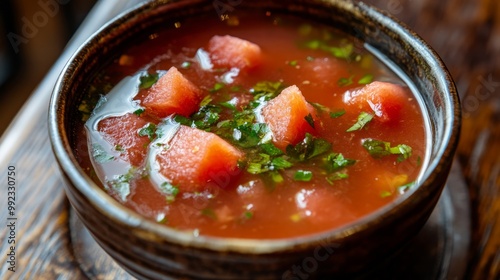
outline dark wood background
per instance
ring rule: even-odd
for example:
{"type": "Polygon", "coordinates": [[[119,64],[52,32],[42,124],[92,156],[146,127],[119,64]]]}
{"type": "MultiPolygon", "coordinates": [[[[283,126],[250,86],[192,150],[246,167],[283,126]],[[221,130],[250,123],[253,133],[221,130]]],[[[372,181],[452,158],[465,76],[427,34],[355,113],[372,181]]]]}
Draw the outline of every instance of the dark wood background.
{"type": "MultiPolygon", "coordinates": [[[[472,236],[468,250],[467,272],[463,279],[500,279],[500,0],[390,0],[382,1],[370,0],[365,2],[372,4],[401,20],[422,36],[442,57],[454,77],[462,100],[463,122],[461,139],[457,156],[458,164],[455,170],[463,175],[467,184],[472,204],[471,217],[463,217],[472,221],[472,236]]],[[[28,101],[0,140],[0,220],[2,224],[0,231],[0,279],[85,279],[82,269],[71,248],[69,226],[69,206],[65,198],[58,169],[50,149],[47,132],[46,115],[49,95],[58,72],[69,55],[68,50],[61,57],[28,101]],[[8,217],[6,196],[7,166],[16,166],[17,197],[16,220],[16,273],[10,273],[6,264],[8,251],[6,223],[8,217]]],[[[78,45],[91,31],[102,25],[102,19],[140,0],[100,0],[89,19],[77,34],[77,39],[68,45],[70,49],[78,45]]],[[[94,279],[112,279],[126,277],[119,274],[94,275],[94,279]]]]}

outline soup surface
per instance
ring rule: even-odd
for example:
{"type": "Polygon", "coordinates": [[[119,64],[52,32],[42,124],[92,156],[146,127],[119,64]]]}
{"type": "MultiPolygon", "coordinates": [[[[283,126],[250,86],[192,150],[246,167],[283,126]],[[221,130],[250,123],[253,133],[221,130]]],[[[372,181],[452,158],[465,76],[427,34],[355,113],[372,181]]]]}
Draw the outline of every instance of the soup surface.
{"type": "Polygon", "coordinates": [[[248,238],[286,238],[317,233],[346,225],[388,204],[413,186],[425,157],[425,127],[420,107],[408,87],[363,47],[363,43],[329,27],[288,16],[267,14],[243,14],[227,17],[222,21],[214,16],[188,19],[146,36],[118,55],[96,75],[79,107],[82,119],[75,131],[77,158],[91,177],[119,202],[150,219],[176,229],[190,231],[196,235],[248,238]]]}

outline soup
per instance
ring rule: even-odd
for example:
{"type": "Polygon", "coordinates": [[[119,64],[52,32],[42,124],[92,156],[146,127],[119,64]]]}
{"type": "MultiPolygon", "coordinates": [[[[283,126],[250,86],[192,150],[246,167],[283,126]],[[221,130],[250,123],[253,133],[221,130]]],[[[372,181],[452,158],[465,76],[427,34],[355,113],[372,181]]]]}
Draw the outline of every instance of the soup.
{"type": "Polygon", "coordinates": [[[83,121],[74,129],[78,140],[76,152],[78,160],[91,177],[119,202],[142,215],[172,228],[208,236],[265,239],[288,238],[322,232],[346,225],[383,207],[414,186],[425,158],[426,136],[424,120],[418,103],[406,84],[363,47],[363,43],[332,28],[289,16],[268,13],[262,14],[244,13],[223,18],[203,17],[178,22],[164,30],[152,32],[118,55],[94,77],[79,108],[83,121]]]}

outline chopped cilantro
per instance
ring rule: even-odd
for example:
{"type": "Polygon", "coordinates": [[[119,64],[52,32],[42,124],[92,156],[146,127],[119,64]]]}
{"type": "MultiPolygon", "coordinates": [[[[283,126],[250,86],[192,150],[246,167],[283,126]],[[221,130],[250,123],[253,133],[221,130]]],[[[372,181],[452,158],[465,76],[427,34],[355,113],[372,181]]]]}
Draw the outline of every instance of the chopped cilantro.
{"type": "Polygon", "coordinates": [[[204,208],[206,209],[201,210],[201,214],[206,216],[210,218],[210,219],[217,220],[216,214],[213,209],[209,208],[204,208]]]}
{"type": "Polygon", "coordinates": [[[354,47],[352,44],[347,44],[347,45],[339,47],[331,47],[328,49],[330,53],[334,56],[338,58],[349,59],[353,53],[354,47]]]}
{"type": "Polygon", "coordinates": [[[210,93],[214,93],[224,88],[225,86],[225,84],[221,83],[216,83],[213,87],[213,88],[209,90],[210,93]]]}
{"type": "Polygon", "coordinates": [[[243,87],[240,85],[235,85],[237,86],[233,86],[229,89],[233,92],[238,92],[242,91],[243,87]]]}
{"type": "Polygon", "coordinates": [[[314,108],[320,112],[325,112],[329,111],[329,108],[319,103],[309,102],[309,104],[311,104],[314,108]]]}
{"type": "Polygon", "coordinates": [[[298,61],[296,60],[292,60],[294,61],[291,61],[288,63],[289,65],[294,67],[298,65],[298,61]]]}
{"type": "Polygon", "coordinates": [[[145,110],[142,108],[136,110],[132,113],[134,114],[138,116],[139,116],[143,113],[144,113],[145,110]]]}
{"type": "Polygon", "coordinates": [[[159,78],[159,74],[157,73],[149,73],[140,77],[140,82],[139,89],[147,89],[151,87],[157,82],[159,78]]]}
{"type": "Polygon", "coordinates": [[[279,157],[275,158],[271,161],[271,165],[274,170],[279,169],[285,169],[289,168],[293,166],[293,164],[288,161],[283,157],[279,157]]]}
{"type": "Polygon", "coordinates": [[[92,147],[92,155],[95,161],[102,164],[103,163],[108,162],[114,160],[114,156],[107,154],[103,147],[101,145],[97,144],[93,144],[92,147]]]}
{"type": "Polygon", "coordinates": [[[311,56],[307,56],[306,59],[308,61],[314,61],[315,58],[311,56]]]}
{"type": "Polygon", "coordinates": [[[265,153],[270,155],[271,156],[278,156],[283,155],[283,152],[274,145],[273,143],[269,142],[270,143],[266,143],[262,144],[259,146],[265,153]]]}
{"type": "Polygon", "coordinates": [[[193,123],[197,128],[206,130],[207,129],[211,127],[212,125],[216,124],[220,117],[219,113],[221,112],[221,108],[220,107],[215,105],[208,104],[201,107],[198,112],[194,113],[192,116],[193,123]]]}
{"type": "Polygon", "coordinates": [[[351,76],[347,78],[340,78],[337,82],[338,85],[342,87],[345,86],[351,85],[353,82],[353,76],[351,76]]]}
{"type": "Polygon", "coordinates": [[[392,196],[392,193],[388,191],[382,191],[380,195],[382,199],[383,198],[384,198],[392,196]]]}
{"type": "Polygon", "coordinates": [[[345,109],[341,109],[341,110],[334,112],[330,112],[330,117],[333,118],[337,118],[342,116],[346,113],[345,109]]]}
{"type": "Polygon", "coordinates": [[[143,136],[147,136],[150,140],[154,139],[156,130],[156,125],[152,123],[148,123],[142,128],[138,131],[138,135],[142,137],[143,136]]]}
{"type": "Polygon", "coordinates": [[[299,170],[295,172],[293,179],[296,181],[308,182],[312,179],[313,175],[314,174],[310,171],[303,170],[299,170]]]}
{"type": "Polygon", "coordinates": [[[116,151],[123,152],[125,151],[122,145],[117,144],[117,146],[116,144],[114,148],[116,151]]]}
{"type": "Polygon", "coordinates": [[[243,218],[244,217],[247,219],[251,219],[253,216],[253,212],[249,211],[245,211],[243,214],[243,218]]]}
{"type": "Polygon", "coordinates": [[[315,125],[314,120],[311,114],[307,114],[309,115],[305,116],[305,119],[309,125],[313,128],[315,128],[315,125]]]}
{"type": "Polygon", "coordinates": [[[371,156],[375,158],[379,158],[384,157],[390,155],[399,155],[397,161],[400,162],[410,157],[412,153],[412,149],[409,145],[401,144],[391,148],[390,142],[388,142],[372,139],[365,139],[362,144],[364,148],[368,151],[371,156]]]}
{"type": "Polygon", "coordinates": [[[181,68],[185,69],[189,69],[191,67],[192,63],[188,61],[186,61],[181,64],[181,68]]]}
{"type": "Polygon", "coordinates": [[[336,172],[326,177],[327,182],[331,184],[332,186],[334,183],[334,181],[342,180],[343,179],[347,179],[349,177],[347,173],[336,172]]]}
{"type": "Polygon", "coordinates": [[[373,80],[373,75],[369,74],[367,74],[362,77],[362,78],[358,80],[358,84],[368,84],[372,82],[373,80]]]}
{"type": "Polygon", "coordinates": [[[135,168],[131,168],[126,174],[115,176],[114,175],[113,180],[107,181],[108,185],[115,191],[117,192],[122,200],[125,201],[127,197],[130,193],[130,181],[134,176],[134,174],[136,170],[135,168]]]}
{"type": "Polygon", "coordinates": [[[331,149],[331,144],[327,141],[320,138],[316,138],[307,132],[303,141],[294,146],[289,144],[286,148],[286,154],[292,158],[298,161],[303,161],[307,160],[324,153],[331,149]]]}
{"type": "Polygon", "coordinates": [[[330,172],[336,171],[341,169],[355,164],[357,160],[347,159],[340,153],[330,153],[324,160],[324,161],[326,165],[326,169],[329,173],[330,172]]]}
{"type": "Polygon", "coordinates": [[[202,107],[207,105],[213,101],[213,98],[209,95],[208,95],[204,97],[200,103],[200,105],[198,106],[202,107]]]}
{"type": "Polygon", "coordinates": [[[165,182],[160,185],[160,189],[162,192],[162,193],[166,194],[166,199],[168,203],[170,203],[174,202],[177,195],[178,195],[179,191],[178,187],[175,186],[168,182],[165,182]]]}
{"type": "Polygon", "coordinates": [[[250,91],[255,97],[256,95],[256,99],[262,96],[268,96],[267,100],[271,99],[280,93],[281,91],[284,87],[282,83],[280,82],[276,82],[264,81],[258,83],[254,86],[252,88],[250,91]]]}
{"type": "MultiPolygon", "coordinates": [[[[354,45],[350,43],[339,46],[332,46],[327,43],[327,42],[319,40],[312,40],[304,43],[303,46],[306,48],[314,50],[318,50],[318,49],[326,52],[330,54],[335,57],[342,59],[349,59],[353,56],[354,50],[354,45]]],[[[326,39],[327,40],[328,40],[330,36],[329,35],[326,39]]]]}
{"type": "Polygon", "coordinates": [[[401,194],[405,193],[407,191],[413,187],[415,186],[416,182],[410,182],[410,183],[403,185],[397,188],[398,192],[401,194]]]}
{"type": "Polygon", "coordinates": [[[361,129],[368,123],[372,120],[374,116],[370,114],[365,112],[361,112],[360,115],[359,115],[356,123],[345,132],[351,132],[356,131],[361,129]]]}

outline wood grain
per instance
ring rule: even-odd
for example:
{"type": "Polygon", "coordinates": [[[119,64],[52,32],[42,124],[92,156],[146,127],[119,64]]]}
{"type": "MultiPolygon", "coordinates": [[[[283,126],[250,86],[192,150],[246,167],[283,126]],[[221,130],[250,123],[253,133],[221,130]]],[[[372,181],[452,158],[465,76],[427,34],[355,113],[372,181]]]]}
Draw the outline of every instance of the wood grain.
{"type": "MultiPolygon", "coordinates": [[[[442,57],[455,79],[462,98],[463,116],[463,127],[458,156],[472,198],[473,234],[469,250],[468,271],[464,279],[500,279],[500,67],[500,2],[493,0],[444,0],[440,1],[422,0],[371,0],[366,2],[374,5],[397,17],[419,33],[442,57]]],[[[46,127],[47,104],[51,89],[59,70],[71,54],[66,52],[33,95],[16,119],[0,140],[0,182],[7,182],[6,167],[12,165],[16,167],[17,175],[16,214],[17,272],[13,274],[7,270],[6,262],[8,249],[6,229],[0,230],[0,279],[87,279],[73,254],[68,223],[68,207],[61,184],[60,176],[51,152],[46,127]]],[[[102,19],[139,1],[106,0],[99,3],[91,18],[80,32],[80,42],[94,29],[101,25],[102,19]]],[[[3,184],[0,191],[0,219],[3,223],[7,220],[5,188],[3,184]]],[[[97,275],[94,279],[106,279],[97,275]]],[[[72,45],[80,44],[77,39],[72,45]]],[[[90,267],[83,267],[87,272],[90,267]]]]}

